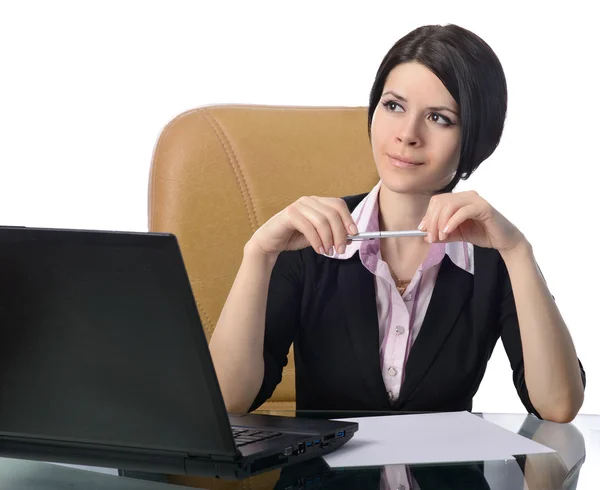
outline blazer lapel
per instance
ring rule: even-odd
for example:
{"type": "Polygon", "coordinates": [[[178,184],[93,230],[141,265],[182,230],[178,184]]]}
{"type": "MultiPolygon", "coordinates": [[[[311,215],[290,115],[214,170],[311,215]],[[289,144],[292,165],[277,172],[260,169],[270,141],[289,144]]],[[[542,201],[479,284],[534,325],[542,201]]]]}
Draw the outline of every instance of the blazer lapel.
{"type": "Polygon", "coordinates": [[[410,351],[406,366],[405,378],[400,390],[397,406],[401,406],[403,402],[416,389],[454,327],[459,315],[466,303],[472,295],[473,283],[473,275],[455,265],[447,255],[442,261],[432,296],[421,329],[410,351]]]}
{"type": "Polygon", "coordinates": [[[339,266],[339,286],[344,305],[343,313],[354,350],[357,370],[361,372],[366,383],[371,393],[373,405],[384,409],[390,407],[380,365],[379,346],[379,325],[376,304],[375,281],[374,276],[364,267],[357,254],[339,266]]]}

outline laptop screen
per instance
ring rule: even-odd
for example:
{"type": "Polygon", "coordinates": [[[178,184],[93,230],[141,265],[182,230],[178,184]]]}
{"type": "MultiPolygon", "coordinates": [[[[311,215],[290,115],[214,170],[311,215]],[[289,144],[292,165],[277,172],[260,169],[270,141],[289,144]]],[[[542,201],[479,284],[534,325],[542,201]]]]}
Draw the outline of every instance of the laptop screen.
{"type": "Polygon", "coordinates": [[[11,228],[0,231],[0,434],[39,439],[52,439],[122,446],[144,447],[198,453],[231,454],[235,452],[229,425],[185,268],[175,237],[167,234],[123,233],[11,228]]]}

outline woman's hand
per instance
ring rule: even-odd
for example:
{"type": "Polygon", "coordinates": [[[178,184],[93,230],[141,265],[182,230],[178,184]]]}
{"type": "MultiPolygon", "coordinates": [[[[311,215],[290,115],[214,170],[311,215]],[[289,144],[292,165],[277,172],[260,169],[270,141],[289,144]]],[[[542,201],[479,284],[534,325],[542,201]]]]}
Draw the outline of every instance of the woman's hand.
{"type": "Polygon", "coordinates": [[[302,197],[271,218],[255,232],[247,245],[255,248],[267,255],[275,255],[286,250],[296,250],[310,246],[318,253],[332,255],[334,246],[337,253],[343,253],[346,247],[348,234],[356,234],[358,231],[346,204],[343,199],[318,197],[302,197]]]}
{"type": "Polygon", "coordinates": [[[428,231],[428,236],[424,239],[430,243],[461,241],[468,242],[481,247],[494,248],[501,252],[508,252],[525,241],[524,235],[509,221],[486,201],[474,191],[442,194],[435,196],[431,199],[425,216],[419,226],[420,231],[428,231]]]}

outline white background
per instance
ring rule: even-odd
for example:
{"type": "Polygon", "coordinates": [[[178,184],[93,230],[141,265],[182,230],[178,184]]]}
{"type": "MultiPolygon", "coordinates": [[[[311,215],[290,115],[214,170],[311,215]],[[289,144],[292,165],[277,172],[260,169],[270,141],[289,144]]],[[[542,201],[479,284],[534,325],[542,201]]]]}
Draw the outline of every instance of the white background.
{"type": "MultiPolygon", "coordinates": [[[[357,3],[326,1],[280,2],[184,1],[1,1],[0,6],[0,224],[146,231],[147,182],[152,150],[162,128],[179,113],[201,105],[229,103],[366,106],[370,87],[381,59],[395,41],[419,25],[452,22],[475,31],[493,47],[504,65],[509,87],[509,108],[504,137],[496,152],[460,190],[474,188],[523,230],[532,243],[540,265],[573,336],[589,378],[583,413],[600,413],[600,356],[598,352],[599,265],[598,242],[598,127],[598,47],[596,19],[586,2],[573,1],[553,7],[544,2],[392,2],[374,1],[357,3]]],[[[510,368],[500,342],[475,400],[475,411],[524,412],[512,384],[510,368]]]]}

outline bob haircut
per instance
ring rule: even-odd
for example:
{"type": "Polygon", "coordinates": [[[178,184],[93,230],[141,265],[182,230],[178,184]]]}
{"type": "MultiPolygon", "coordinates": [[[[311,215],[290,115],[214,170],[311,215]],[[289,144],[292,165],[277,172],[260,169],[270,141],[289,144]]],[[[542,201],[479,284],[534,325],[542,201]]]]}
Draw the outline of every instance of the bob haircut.
{"type": "Polygon", "coordinates": [[[496,148],[502,135],[507,107],[507,86],[504,72],[498,57],[487,43],[470,31],[450,23],[444,26],[434,25],[419,27],[397,41],[384,58],[378,70],[370,93],[368,113],[368,133],[371,138],[371,126],[374,113],[380,100],[385,83],[391,70],[402,63],[417,62],[431,70],[441,81],[459,106],[461,143],[460,156],[457,171],[450,183],[438,192],[451,192],[461,179],[467,179],[496,148]]]}

